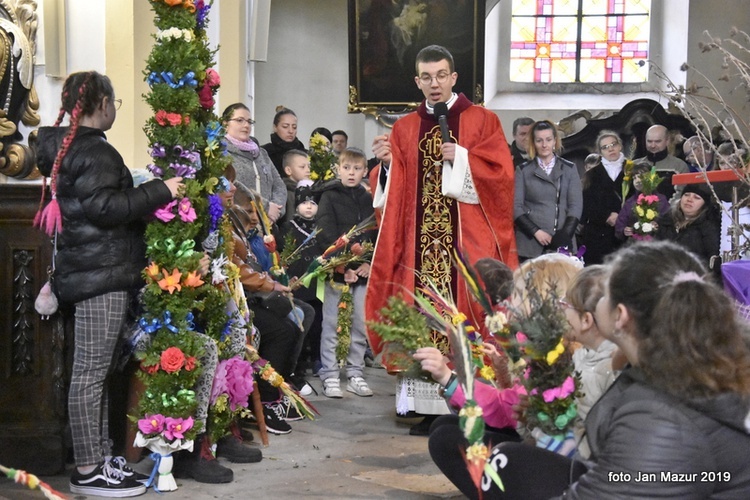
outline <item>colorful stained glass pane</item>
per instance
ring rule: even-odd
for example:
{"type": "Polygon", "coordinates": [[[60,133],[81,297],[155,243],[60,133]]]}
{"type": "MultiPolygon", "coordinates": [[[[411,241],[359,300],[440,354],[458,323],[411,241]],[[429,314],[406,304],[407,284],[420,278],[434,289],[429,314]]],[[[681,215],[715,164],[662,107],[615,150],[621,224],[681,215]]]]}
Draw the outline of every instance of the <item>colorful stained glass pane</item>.
{"type": "Polygon", "coordinates": [[[607,23],[608,18],[604,16],[586,16],[582,18],[582,27],[581,42],[598,41],[605,42],[610,39],[607,23]]]}
{"type": "Polygon", "coordinates": [[[617,0],[616,3],[623,4],[623,12],[626,14],[634,14],[649,15],[651,10],[651,0],[617,0]]]}
{"type": "Polygon", "coordinates": [[[646,62],[649,48],[651,0],[582,0],[579,5],[579,0],[513,0],[512,8],[510,66],[511,81],[552,83],[557,82],[646,82],[648,73],[646,62]]]}
{"type": "Polygon", "coordinates": [[[568,60],[560,59],[551,61],[551,79],[547,82],[556,82],[571,83],[576,81],[576,60],[568,60]]]}
{"type": "Polygon", "coordinates": [[[552,27],[551,40],[560,42],[567,41],[576,42],[578,33],[578,20],[574,17],[555,17],[552,21],[552,27]]]}
{"type": "Polygon", "coordinates": [[[536,22],[535,18],[513,18],[511,25],[511,37],[512,43],[534,42],[536,39],[536,22]]]}
{"type": "Polygon", "coordinates": [[[512,6],[512,16],[533,16],[537,14],[537,8],[538,0],[514,0],[512,6]]]}
{"type": "Polygon", "coordinates": [[[578,12],[578,0],[559,0],[550,2],[553,4],[552,10],[552,14],[556,16],[576,16],[578,12]]]}
{"type": "Polygon", "coordinates": [[[617,3],[610,0],[583,0],[582,7],[582,12],[588,15],[604,15],[611,11],[609,9],[611,3],[617,3]]]}

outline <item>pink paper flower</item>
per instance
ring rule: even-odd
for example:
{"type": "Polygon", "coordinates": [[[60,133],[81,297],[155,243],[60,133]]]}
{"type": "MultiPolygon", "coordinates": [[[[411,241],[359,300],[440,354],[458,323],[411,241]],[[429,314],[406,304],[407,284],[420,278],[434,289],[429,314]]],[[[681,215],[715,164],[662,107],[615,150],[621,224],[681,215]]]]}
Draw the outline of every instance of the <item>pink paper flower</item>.
{"type": "Polygon", "coordinates": [[[167,112],[164,110],[160,110],[156,112],[155,119],[159,125],[164,126],[168,124],[167,116],[167,112]]]}
{"type": "Polygon", "coordinates": [[[183,439],[185,433],[189,431],[193,426],[194,421],[191,416],[186,419],[166,417],[165,424],[164,437],[170,441],[177,439],[183,439]]]}
{"type": "Polygon", "coordinates": [[[573,378],[569,376],[565,380],[561,386],[549,389],[543,391],[543,398],[546,403],[550,403],[556,399],[564,399],[575,391],[575,383],[573,378]]]}
{"type": "Polygon", "coordinates": [[[206,74],[205,83],[211,87],[215,87],[219,86],[221,82],[219,74],[213,69],[210,68],[206,70],[206,74]]]}
{"type": "Polygon", "coordinates": [[[138,420],[138,427],[141,433],[145,434],[145,435],[161,433],[164,429],[165,423],[165,417],[160,414],[150,415],[146,414],[144,418],[138,420]]]}
{"type": "Polygon", "coordinates": [[[154,212],[154,216],[158,219],[164,222],[168,222],[175,218],[175,214],[172,212],[178,201],[174,200],[161,207],[154,212]]]}
{"type": "Polygon", "coordinates": [[[253,390],[253,374],[252,365],[248,362],[239,358],[231,358],[227,361],[227,384],[230,406],[230,411],[235,411],[238,406],[244,407],[248,407],[248,398],[253,390]]]}
{"type": "Polygon", "coordinates": [[[178,212],[180,217],[183,222],[192,222],[196,220],[197,216],[189,198],[182,198],[179,203],[178,212]]]}
{"type": "Polygon", "coordinates": [[[175,126],[179,125],[182,123],[183,119],[182,115],[177,113],[166,113],[166,118],[170,125],[175,126]]]}
{"type": "Polygon", "coordinates": [[[211,405],[214,405],[219,396],[228,392],[227,385],[227,368],[226,361],[222,359],[215,370],[210,400],[211,405]]]}
{"type": "Polygon", "coordinates": [[[206,109],[212,109],[215,103],[213,96],[213,92],[211,88],[208,84],[205,84],[198,92],[199,101],[201,106],[206,109]]]}
{"type": "Polygon", "coordinates": [[[528,337],[522,332],[517,332],[516,335],[516,341],[521,344],[523,344],[527,342],[528,341],[528,337]]]}
{"type": "Polygon", "coordinates": [[[231,358],[226,360],[221,361],[215,372],[211,395],[211,404],[214,404],[217,398],[223,394],[227,394],[231,411],[235,411],[239,407],[248,407],[248,399],[253,390],[253,370],[252,365],[248,362],[239,358],[231,358]]]}

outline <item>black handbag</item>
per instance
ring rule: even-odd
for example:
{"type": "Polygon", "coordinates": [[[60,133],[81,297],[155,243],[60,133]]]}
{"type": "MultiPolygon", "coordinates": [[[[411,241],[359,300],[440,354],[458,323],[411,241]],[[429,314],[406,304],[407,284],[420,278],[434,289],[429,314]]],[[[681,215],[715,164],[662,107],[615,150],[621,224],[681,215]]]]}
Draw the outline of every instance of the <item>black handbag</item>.
{"type": "Polygon", "coordinates": [[[280,318],[286,317],[292,310],[293,306],[292,299],[291,299],[283,293],[278,291],[273,291],[269,292],[256,292],[254,296],[256,303],[265,309],[272,312],[280,318]]]}

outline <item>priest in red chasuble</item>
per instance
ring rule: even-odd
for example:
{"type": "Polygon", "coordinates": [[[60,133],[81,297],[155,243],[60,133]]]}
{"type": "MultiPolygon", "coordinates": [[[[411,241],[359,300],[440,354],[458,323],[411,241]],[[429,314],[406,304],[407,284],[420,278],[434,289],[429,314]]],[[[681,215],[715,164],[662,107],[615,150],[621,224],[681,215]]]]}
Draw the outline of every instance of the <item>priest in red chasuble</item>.
{"type": "MultiPolygon", "coordinates": [[[[452,55],[444,47],[433,45],[421,50],[417,56],[415,83],[426,97],[416,111],[398,120],[393,127],[392,133],[375,137],[372,150],[381,163],[377,184],[374,188],[374,204],[383,210],[378,240],[373,259],[366,301],[367,320],[377,320],[379,310],[385,306],[389,297],[425,285],[429,278],[445,293],[453,296],[459,308],[476,327],[484,329],[482,310],[473,301],[451,263],[453,249],[460,248],[474,261],[483,257],[497,258],[513,268],[518,267],[513,222],[514,169],[511,155],[498,117],[490,111],[475,105],[463,95],[451,91],[457,80],[452,55]],[[451,141],[444,138],[434,112],[436,103],[446,103],[448,110],[447,123],[451,141]]],[[[443,413],[444,403],[438,398],[433,407],[413,408],[410,397],[409,410],[428,415],[443,413]]],[[[383,349],[381,339],[370,330],[371,346],[376,353],[383,349]]]]}

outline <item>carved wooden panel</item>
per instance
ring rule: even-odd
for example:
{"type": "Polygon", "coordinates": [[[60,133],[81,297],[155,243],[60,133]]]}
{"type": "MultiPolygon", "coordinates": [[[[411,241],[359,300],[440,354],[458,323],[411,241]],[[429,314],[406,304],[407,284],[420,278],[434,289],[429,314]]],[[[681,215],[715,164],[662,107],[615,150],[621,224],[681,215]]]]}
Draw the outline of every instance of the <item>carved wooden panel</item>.
{"type": "Polygon", "coordinates": [[[47,276],[47,269],[52,257],[52,247],[48,237],[31,226],[41,192],[41,185],[29,184],[0,184],[0,463],[7,466],[26,469],[38,474],[52,474],[62,469],[65,455],[63,440],[67,399],[66,346],[64,319],[58,312],[49,320],[42,320],[34,309],[34,301],[47,276]]]}

